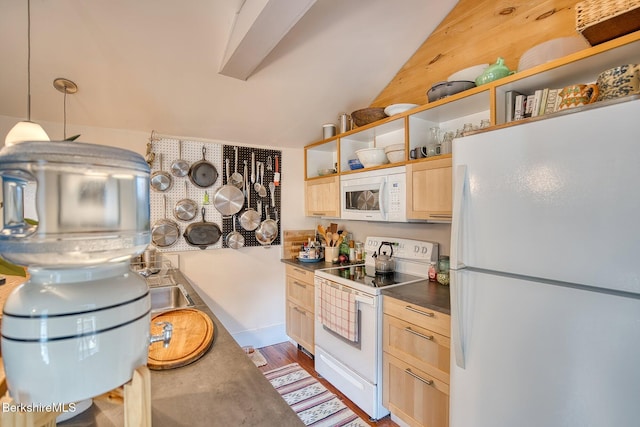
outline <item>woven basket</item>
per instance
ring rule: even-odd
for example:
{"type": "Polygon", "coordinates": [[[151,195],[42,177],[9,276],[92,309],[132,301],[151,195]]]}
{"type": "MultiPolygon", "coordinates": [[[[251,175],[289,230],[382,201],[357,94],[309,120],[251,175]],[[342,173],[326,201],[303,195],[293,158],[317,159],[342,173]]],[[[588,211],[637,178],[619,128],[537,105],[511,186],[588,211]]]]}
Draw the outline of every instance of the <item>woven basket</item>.
{"type": "Polygon", "coordinates": [[[384,108],[366,108],[364,109],[357,110],[351,113],[351,117],[353,121],[356,126],[363,126],[365,125],[387,117],[384,111],[384,108]]]}
{"type": "Polygon", "coordinates": [[[596,45],[640,29],[640,0],[586,0],[576,4],[576,28],[591,45],[596,45]]]}

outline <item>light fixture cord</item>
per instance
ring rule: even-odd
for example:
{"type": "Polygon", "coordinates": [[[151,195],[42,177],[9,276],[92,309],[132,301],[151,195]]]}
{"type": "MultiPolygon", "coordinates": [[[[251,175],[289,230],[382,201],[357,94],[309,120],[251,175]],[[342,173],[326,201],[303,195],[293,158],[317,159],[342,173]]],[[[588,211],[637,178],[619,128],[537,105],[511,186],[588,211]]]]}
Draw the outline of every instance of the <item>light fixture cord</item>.
{"type": "Polygon", "coordinates": [[[31,77],[30,73],[31,65],[31,30],[30,7],[30,0],[27,1],[28,7],[28,92],[27,109],[28,113],[27,120],[31,122],[31,77]]]}
{"type": "Polygon", "coordinates": [[[67,92],[68,90],[65,85],[64,97],[63,114],[64,125],[63,128],[63,140],[66,140],[66,126],[67,122],[66,115],[66,104],[67,92]]]}

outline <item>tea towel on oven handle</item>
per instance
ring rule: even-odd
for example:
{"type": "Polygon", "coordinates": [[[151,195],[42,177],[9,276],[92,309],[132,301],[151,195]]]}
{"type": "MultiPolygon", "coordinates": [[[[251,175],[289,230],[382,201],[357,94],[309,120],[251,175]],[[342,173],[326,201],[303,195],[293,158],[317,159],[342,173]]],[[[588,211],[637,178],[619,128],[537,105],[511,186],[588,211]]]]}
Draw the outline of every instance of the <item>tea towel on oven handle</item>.
{"type": "Polygon", "coordinates": [[[356,343],[358,342],[358,314],[356,294],[353,291],[336,286],[323,281],[321,284],[320,307],[320,320],[323,325],[330,330],[350,341],[356,343]]]}

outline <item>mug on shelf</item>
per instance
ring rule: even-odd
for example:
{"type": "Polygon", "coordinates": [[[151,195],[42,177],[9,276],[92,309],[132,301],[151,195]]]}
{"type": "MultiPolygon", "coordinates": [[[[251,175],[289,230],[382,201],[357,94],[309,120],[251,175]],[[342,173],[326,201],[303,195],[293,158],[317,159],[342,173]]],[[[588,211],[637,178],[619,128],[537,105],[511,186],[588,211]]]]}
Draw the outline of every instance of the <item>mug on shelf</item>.
{"type": "Polygon", "coordinates": [[[410,150],[410,158],[413,159],[418,159],[422,158],[427,157],[427,154],[426,147],[417,147],[410,150]]]}
{"type": "Polygon", "coordinates": [[[595,102],[598,99],[599,89],[596,84],[575,84],[573,85],[567,86],[561,89],[558,95],[561,99],[559,106],[559,110],[562,110],[575,107],[582,106],[595,102]]]}
{"type": "Polygon", "coordinates": [[[609,69],[598,75],[597,82],[599,88],[598,101],[613,99],[629,95],[640,93],[640,64],[627,64],[609,69]]]}

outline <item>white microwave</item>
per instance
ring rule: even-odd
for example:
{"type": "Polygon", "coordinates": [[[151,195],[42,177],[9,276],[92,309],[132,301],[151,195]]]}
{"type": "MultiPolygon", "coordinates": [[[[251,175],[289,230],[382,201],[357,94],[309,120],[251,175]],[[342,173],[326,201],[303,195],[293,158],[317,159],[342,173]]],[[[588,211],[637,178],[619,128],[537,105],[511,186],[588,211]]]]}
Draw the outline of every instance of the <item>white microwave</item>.
{"type": "Polygon", "coordinates": [[[389,168],[340,176],[341,215],[341,219],[393,222],[407,222],[406,211],[406,170],[404,166],[389,168]]]}

